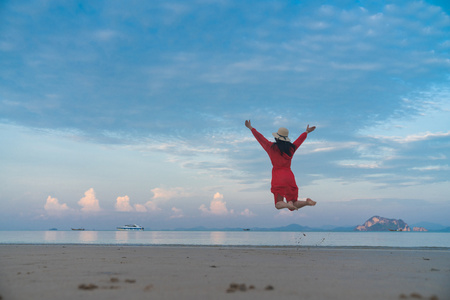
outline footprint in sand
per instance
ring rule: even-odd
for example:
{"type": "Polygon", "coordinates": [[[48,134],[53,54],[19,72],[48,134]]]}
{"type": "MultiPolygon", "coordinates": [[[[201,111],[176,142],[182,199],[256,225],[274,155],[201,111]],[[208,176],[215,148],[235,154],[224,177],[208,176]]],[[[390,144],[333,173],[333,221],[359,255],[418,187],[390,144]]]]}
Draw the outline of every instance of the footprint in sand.
{"type": "Polygon", "coordinates": [[[84,290],[93,290],[98,288],[98,286],[94,284],[80,284],[78,287],[79,289],[84,290]]]}
{"type": "MultiPolygon", "coordinates": [[[[241,291],[244,292],[248,290],[255,290],[255,286],[254,285],[250,285],[249,284],[248,289],[246,284],[243,284],[231,283],[226,291],[228,293],[233,293],[237,291],[241,291]]],[[[273,286],[269,285],[268,284],[265,288],[265,290],[272,290],[274,289],[273,286]]]]}

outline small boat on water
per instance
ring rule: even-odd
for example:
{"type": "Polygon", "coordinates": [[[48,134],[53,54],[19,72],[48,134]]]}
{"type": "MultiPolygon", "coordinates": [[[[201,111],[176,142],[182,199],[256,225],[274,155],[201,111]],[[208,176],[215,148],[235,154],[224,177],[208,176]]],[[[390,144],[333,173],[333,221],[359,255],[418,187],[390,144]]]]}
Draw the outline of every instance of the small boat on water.
{"type": "Polygon", "coordinates": [[[117,230],[128,231],[140,231],[138,230],[143,231],[144,229],[145,228],[136,224],[132,224],[130,225],[126,225],[118,227],[117,226],[117,230]]]}
{"type": "Polygon", "coordinates": [[[72,231],[83,231],[86,229],[82,228],[71,228],[72,231]]]}

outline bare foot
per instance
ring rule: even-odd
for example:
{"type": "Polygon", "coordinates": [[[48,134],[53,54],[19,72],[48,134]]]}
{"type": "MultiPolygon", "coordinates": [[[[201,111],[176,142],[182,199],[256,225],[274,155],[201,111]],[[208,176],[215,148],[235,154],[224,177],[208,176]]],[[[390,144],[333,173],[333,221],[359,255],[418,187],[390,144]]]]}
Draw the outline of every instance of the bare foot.
{"type": "Polygon", "coordinates": [[[306,201],[307,204],[305,205],[311,206],[315,206],[316,205],[316,201],[311,200],[313,199],[307,198],[306,201]]]}
{"type": "Polygon", "coordinates": [[[316,205],[316,201],[314,201],[309,198],[307,198],[306,201],[298,201],[294,202],[294,205],[296,208],[297,209],[301,208],[305,206],[314,206],[316,205]]]}
{"type": "Polygon", "coordinates": [[[278,209],[282,209],[287,208],[291,210],[295,210],[297,209],[294,205],[292,201],[290,201],[287,203],[283,201],[278,201],[277,203],[276,201],[275,207],[278,209]]]}
{"type": "Polygon", "coordinates": [[[293,210],[297,210],[298,208],[294,206],[293,201],[289,201],[287,204],[288,206],[286,207],[292,211],[293,210]]]}

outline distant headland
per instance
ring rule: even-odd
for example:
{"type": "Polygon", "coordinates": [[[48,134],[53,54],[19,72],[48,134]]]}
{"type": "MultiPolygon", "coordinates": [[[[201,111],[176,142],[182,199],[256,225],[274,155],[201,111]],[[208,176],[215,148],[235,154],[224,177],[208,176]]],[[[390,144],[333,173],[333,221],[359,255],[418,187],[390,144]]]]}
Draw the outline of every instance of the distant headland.
{"type": "Polygon", "coordinates": [[[374,216],[369,219],[362,225],[357,226],[355,229],[357,231],[423,231],[429,231],[423,227],[414,227],[411,229],[409,225],[399,218],[399,220],[395,219],[390,219],[378,216],[374,216]]]}
{"type": "Polygon", "coordinates": [[[425,225],[419,225],[409,226],[407,223],[400,219],[393,219],[377,216],[373,216],[367,220],[364,224],[360,225],[345,227],[339,227],[327,226],[320,228],[314,228],[297,224],[292,224],[280,227],[264,228],[259,227],[247,228],[208,228],[200,226],[201,227],[187,228],[178,228],[173,230],[178,231],[255,231],[269,231],[292,232],[353,232],[358,231],[362,232],[375,231],[394,231],[409,232],[413,231],[418,232],[425,232],[429,231],[434,232],[450,232],[450,227],[446,227],[439,224],[427,223],[425,225]],[[427,224],[428,224],[429,228],[427,228],[427,224]]]}

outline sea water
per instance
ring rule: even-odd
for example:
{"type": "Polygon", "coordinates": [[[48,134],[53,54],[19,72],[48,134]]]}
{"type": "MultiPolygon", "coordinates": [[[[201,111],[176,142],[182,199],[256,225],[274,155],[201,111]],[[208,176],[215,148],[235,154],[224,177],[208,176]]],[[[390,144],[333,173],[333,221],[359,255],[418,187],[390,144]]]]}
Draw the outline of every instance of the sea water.
{"type": "Polygon", "coordinates": [[[164,245],[177,246],[225,246],[278,247],[383,247],[406,248],[450,248],[450,233],[424,232],[268,232],[246,231],[239,232],[231,231],[0,231],[0,244],[71,244],[112,245],[141,245],[160,246],[164,245]]]}

